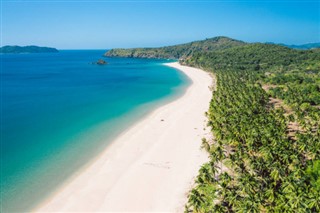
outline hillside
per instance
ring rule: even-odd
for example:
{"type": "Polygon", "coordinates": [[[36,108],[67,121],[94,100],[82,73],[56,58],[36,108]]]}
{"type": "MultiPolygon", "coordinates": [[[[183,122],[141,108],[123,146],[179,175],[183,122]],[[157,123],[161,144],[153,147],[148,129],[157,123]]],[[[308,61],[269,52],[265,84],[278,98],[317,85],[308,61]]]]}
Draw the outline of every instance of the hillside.
{"type": "Polygon", "coordinates": [[[199,66],[216,70],[223,70],[227,69],[240,70],[266,70],[275,69],[280,67],[284,70],[286,70],[314,65],[320,66],[319,62],[320,60],[320,49],[306,50],[298,50],[292,49],[278,45],[272,44],[252,43],[254,44],[248,44],[244,46],[234,47],[207,53],[202,52],[196,53],[191,57],[181,62],[194,66],[199,66]]]}
{"type": "Polygon", "coordinates": [[[208,52],[218,50],[226,49],[231,47],[242,46],[247,43],[237,40],[226,37],[215,37],[209,39],[198,41],[188,43],[184,44],[170,46],[157,48],[142,48],[120,49],[112,49],[104,54],[108,57],[128,57],[151,58],[161,58],[176,59],[185,58],[190,56],[195,53],[200,52],[208,52]]]}
{"type": "Polygon", "coordinates": [[[0,48],[0,53],[51,53],[58,52],[58,50],[54,48],[47,47],[31,46],[4,46],[0,48]]]}
{"type": "Polygon", "coordinates": [[[320,192],[320,109],[320,49],[302,51],[271,44],[262,44],[258,43],[211,52],[199,52],[184,60],[184,64],[201,68],[213,72],[217,79],[217,87],[213,95],[207,115],[209,120],[208,125],[212,132],[214,140],[203,139],[202,147],[208,152],[210,157],[207,163],[202,166],[196,179],[196,184],[189,194],[185,212],[320,212],[319,198],[320,192]]]}

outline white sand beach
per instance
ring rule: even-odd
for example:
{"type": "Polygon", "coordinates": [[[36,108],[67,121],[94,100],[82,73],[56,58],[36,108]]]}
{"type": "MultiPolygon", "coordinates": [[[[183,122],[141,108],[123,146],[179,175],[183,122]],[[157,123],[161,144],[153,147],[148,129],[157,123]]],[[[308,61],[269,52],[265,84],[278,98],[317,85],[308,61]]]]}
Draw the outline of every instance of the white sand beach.
{"type": "Polygon", "coordinates": [[[212,79],[208,73],[198,69],[182,66],[176,62],[165,64],[183,71],[193,82],[181,97],[165,105],[158,108],[126,131],[113,141],[89,166],[78,173],[49,199],[36,208],[35,212],[183,212],[187,199],[187,194],[191,187],[201,165],[209,159],[206,152],[200,149],[202,138],[208,135],[209,130],[206,126],[206,119],[204,113],[208,110],[211,94],[212,79]]]}

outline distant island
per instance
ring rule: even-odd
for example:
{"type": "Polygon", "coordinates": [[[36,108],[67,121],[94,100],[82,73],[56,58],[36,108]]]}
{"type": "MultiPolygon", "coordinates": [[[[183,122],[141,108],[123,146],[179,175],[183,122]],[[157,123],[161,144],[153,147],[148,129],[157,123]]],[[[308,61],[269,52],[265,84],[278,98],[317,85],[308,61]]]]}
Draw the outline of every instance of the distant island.
{"type": "Polygon", "coordinates": [[[299,49],[307,50],[308,49],[320,48],[320,42],[316,43],[311,43],[299,45],[284,45],[290,48],[299,49]]]}
{"type": "Polygon", "coordinates": [[[315,43],[311,43],[298,45],[291,45],[280,43],[279,44],[271,42],[266,43],[269,44],[276,44],[282,46],[288,47],[294,49],[306,50],[311,49],[320,48],[320,42],[315,43]]]}
{"type": "Polygon", "coordinates": [[[31,45],[33,46],[19,46],[13,45],[15,46],[8,45],[0,48],[0,53],[16,53],[14,54],[21,53],[54,53],[59,52],[57,49],[49,47],[42,47],[31,45]]]}

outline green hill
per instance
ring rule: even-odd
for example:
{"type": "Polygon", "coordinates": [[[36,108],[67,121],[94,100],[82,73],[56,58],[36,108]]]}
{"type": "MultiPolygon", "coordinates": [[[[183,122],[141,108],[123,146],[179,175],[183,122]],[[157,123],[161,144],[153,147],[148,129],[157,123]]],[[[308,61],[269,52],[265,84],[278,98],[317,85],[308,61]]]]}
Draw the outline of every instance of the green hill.
{"type": "Polygon", "coordinates": [[[4,46],[0,48],[0,53],[45,53],[58,52],[58,50],[54,48],[47,47],[31,46],[4,46]]]}
{"type": "Polygon", "coordinates": [[[304,50],[297,50],[282,46],[273,44],[252,43],[245,45],[212,52],[199,52],[192,55],[194,56],[182,61],[184,63],[193,66],[199,66],[206,69],[209,67],[215,70],[225,70],[227,69],[240,70],[278,70],[280,66],[282,70],[291,70],[309,66],[317,66],[318,69],[320,65],[319,61],[320,59],[320,49],[304,50]]]}
{"type": "Polygon", "coordinates": [[[129,57],[150,58],[161,58],[176,59],[185,58],[190,56],[195,53],[200,52],[208,52],[218,50],[226,49],[232,47],[247,45],[245,44],[247,43],[226,37],[219,36],[221,37],[216,37],[199,41],[196,41],[184,44],[163,47],[157,48],[142,48],[120,49],[112,49],[105,53],[105,56],[112,57],[129,57]]]}
{"type": "Polygon", "coordinates": [[[209,125],[215,140],[202,139],[202,147],[206,149],[210,156],[208,162],[201,167],[195,182],[196,184],[189,194],[185,212],[320,212],[319,196],[320,192],[320,176],[319,172],[320,158],[320,118],[320,49],[304,50],[296,50],[278,45],[254,43],[212,52],[199,52],[182,61],[185,64],[213,72],[217,80],[217,86],[213,94],[207,114],[209,125]]]}

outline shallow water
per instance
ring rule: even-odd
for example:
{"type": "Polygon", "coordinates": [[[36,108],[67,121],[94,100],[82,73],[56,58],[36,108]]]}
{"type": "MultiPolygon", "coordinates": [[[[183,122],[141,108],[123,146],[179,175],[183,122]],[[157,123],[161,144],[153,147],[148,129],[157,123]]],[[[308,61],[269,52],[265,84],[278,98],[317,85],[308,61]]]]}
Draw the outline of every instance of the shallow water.
{"type": "Polygon", "coordinates": [[[114,58],[105,58],[109,64],[102,66],[91,64],[102,57],[104,50],[81,50],[73,51],[69,50],[56,53],[26,54],[17,54],[1,55],[1,104],[1,197],[2,212],[26,211],[30,209],[56,189],[73,174],[89,162],[93,157],[106,148],[110,141],[135,122],[160,105],[170,101],[183,94],[190,81],[184,74],[172,68],[161,65],[165,60],[114,58]]]}

